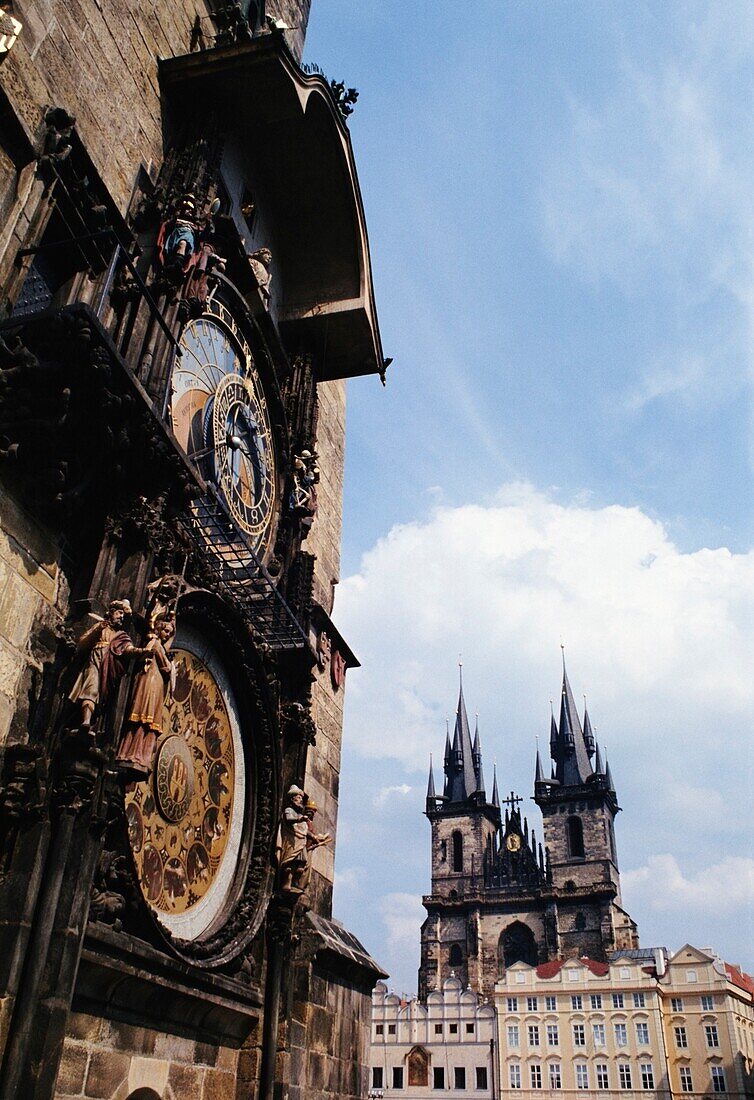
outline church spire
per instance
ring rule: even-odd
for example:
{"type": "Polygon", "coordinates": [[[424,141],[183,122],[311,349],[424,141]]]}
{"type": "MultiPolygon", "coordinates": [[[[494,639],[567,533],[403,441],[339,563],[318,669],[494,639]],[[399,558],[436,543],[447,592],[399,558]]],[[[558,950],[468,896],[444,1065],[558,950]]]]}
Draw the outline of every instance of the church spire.
{"type": "Polygon", "coordinates": [[[545,783],[545,781],[540,753],[538,740],[537,739],[536,757],[535,780],[535,790],[538,785],[545,783]]]}
{"type": "Polygon", "coordinates": [[[467,711],[463,692],[462,665],[459,664],[459,695],[451,754],[448,796],[448,800],[452,803],[466,802],[472,798],[478,789],[477,784],[477,772],[475,766],[474,747],[472,743],[467,711]]]}
{"type": "MultiPolygon", "coordinates": [[[[555,739],[555,751],[552,755],[556,765],[556,777],[562,786],[578,786],[584,784],[593,773],[588,745],[579,717],[568,676],[563,652],[563,673],[559,727],[555,735],[553,729],[554,721],[551,725],[551,743],[554,734],[555,739]]],[[[589,731],[593,742],[590,722],[589,731]]]]}
{"type": "Polygon", "coordinates": [[[595,749],[596,753],[595,762],[595,774],[603,774],[604,769],[603,768],[602,758],[600,749],[599,744],[595,742],[595,749]]]}

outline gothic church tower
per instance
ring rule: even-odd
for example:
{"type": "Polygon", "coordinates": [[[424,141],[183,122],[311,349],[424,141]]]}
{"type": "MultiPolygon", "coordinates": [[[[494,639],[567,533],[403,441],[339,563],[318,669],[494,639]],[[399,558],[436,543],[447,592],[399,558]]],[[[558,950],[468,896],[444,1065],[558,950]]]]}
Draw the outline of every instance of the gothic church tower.
{"type": "Polygon", "coordinates": [[[495,776],[490,803],[485,792],[478,725],[472,742],[462,685],[460,691],[452,743],[446,732],[443,794],[437,795],[431,764],[425,811],[432,829],[432,892],[423,899],[428,914],[421,931],[420,999],[436,988],[452,973],[481,994],[490,994],[496,980],[517,960],[532,964],[584,955],[604,961],[612,950],[638,947],[637,927],[621,907],[619,876],[613,822],[619,808],[610,770],[597,747],[588,713],[580,720],[564,665],[559,724],[551,719],[552,776],[547,780],[537,751],[534,798],[543,815],[544,845],[537,840],[519,806],[523,800],[513,793],[501,803],[495,776]]]}

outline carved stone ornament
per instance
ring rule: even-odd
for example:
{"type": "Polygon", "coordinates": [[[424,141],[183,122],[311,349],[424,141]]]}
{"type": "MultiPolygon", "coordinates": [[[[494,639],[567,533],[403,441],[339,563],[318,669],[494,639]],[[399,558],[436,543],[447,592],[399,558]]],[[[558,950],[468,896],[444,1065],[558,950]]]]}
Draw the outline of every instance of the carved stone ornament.
{"type": "Polygon", "coordinates": [[[278,867],[278,889],[282,895],[302,895],[308,885],[310,874],[310,854],[316,848],[332,841],[330,834],[317,834],[314,828],[313,821],[318,808],[305,792],[294,784],[289,788],[279,830],[276,851],[278,867]]]}
{"type": "Polygon", "coordinates": [[[332,651],[332,646],[330,638],[328,634],[325,630],[321,630],[318,635],[317,640],[317,660],[320,670],[324,671],[331,659],[332,651]]]}
{"type": "Polygon", "coordinates": [[[257,284],[266,309],[269,309],[271,293],[270,288],[272,280],[272,252],[266,247],[258,250],[248,256],[249,264],[257,284]]]}
{"type": "Polygon", "coordinates": [[[332,656],[330,666],[332,687],[335,691],[339,691],[345,681],[347,667],[345,659],[339,650],[334,650],[332,656]]]}

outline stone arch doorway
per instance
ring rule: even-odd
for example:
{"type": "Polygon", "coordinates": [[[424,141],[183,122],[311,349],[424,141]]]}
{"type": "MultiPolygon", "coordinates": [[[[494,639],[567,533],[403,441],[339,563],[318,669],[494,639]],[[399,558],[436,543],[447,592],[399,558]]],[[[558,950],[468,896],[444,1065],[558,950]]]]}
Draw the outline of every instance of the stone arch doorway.
{"type": "Polygon", "coordinates": [[[523,962],[533,966],[537,964],[537,948],[533,932],[528,926],[519,921],[515,921],[504,929],[500,937],[498,949],[499,965],[501,971],[517,962],[523,962]]]}

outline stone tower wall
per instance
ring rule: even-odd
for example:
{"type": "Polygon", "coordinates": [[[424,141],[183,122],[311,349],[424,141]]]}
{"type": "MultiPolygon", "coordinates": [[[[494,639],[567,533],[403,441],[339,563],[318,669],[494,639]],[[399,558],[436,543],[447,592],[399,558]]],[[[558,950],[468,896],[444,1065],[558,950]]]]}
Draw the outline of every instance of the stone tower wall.
{"type": "Polygon", "coordinates": [[[564,889],[566,882],[572,882],[578,887],[587,887],[596,883],[612,883],[619,893],[619,877],[618,868],[612,854],[611,839],[612,812],[604,802],[576,798],[563,803],[542,806],[545,845],[549,851],[554,885],[559,889],[564,889]],[[585,854],[583,858],[571,858],[568,846],[567,821],[571,815],[578,816],[582,822],[585,854]]]}

